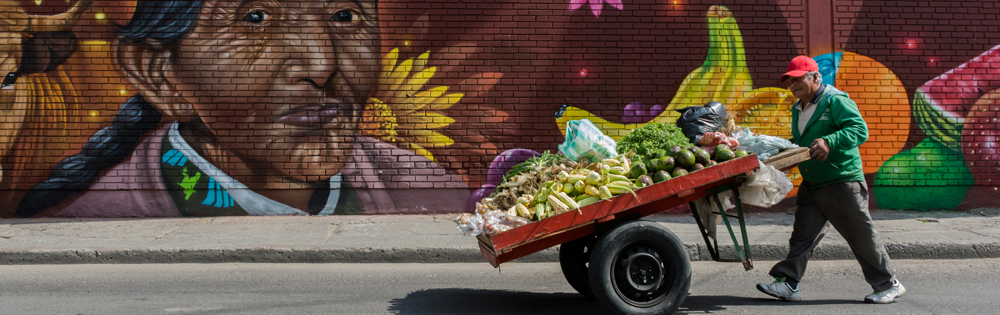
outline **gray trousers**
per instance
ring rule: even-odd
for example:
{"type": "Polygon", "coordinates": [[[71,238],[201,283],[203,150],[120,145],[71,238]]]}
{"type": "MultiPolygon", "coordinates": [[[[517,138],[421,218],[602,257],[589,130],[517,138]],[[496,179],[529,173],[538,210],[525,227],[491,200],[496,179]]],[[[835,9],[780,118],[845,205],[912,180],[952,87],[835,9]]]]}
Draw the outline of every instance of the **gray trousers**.
{"type": "Polygon", "coordinates": [[[768,273],[775,277],[785,277],[798,281],[802,279],[811,253],[822,238],[825,225],[828,221],[844,237],[861,266],[866,280],[875,291],[885,291],[892,287],[894,272],[888,255],[875,230],[868,208],[868,186],[862,181],[834,183],[815,189],[803,181],[798,191],[797,208],[793,230],[789,241],[790,249],[786,259],[778,263],[768,273]]]}

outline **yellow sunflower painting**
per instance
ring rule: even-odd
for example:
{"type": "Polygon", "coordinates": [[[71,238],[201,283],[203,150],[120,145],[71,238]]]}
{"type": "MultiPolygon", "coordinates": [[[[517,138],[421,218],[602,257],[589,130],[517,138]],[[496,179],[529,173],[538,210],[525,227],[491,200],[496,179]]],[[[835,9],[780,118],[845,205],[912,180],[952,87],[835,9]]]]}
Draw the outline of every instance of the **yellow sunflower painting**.
{"type": "Polygon", "coordinates": [[[366,105],[359,128],[361,135],[371,137],[394,144],[401,148],[410,150],[435,162],[435,157],[428,149],[448,146],[454,143],[453,139],[437,131],[455,122],[453,118],[448,116],[443,112],[462,99],[465,94],[459,93],[447,94],[449,86],[441,86],[425,89],[425,85],[436,73],[437,67],[427,67],[430,51],[423,53],[419,57],[398,62],[399,49],[394,49],[382,59],[378,85],[366,105]]]}

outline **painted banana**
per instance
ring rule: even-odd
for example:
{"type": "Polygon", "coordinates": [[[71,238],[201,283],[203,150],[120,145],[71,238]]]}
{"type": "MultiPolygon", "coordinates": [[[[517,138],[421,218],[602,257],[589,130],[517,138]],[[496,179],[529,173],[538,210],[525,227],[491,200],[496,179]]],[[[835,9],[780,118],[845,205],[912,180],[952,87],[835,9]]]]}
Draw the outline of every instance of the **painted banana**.
{"type": "MultiPolygon", "coordinates": [[[[741,34],[735,19],[727,7],[715,5],[708,10],[709,48],[703,65],[688,75],[679,87],[678,91],[670,103],[660,115],[651,120],[651,122],[672,123],[681,115],[673,109],[697,105],[702,105],[710,101],[716,101],[732,105],[744,94],[752,90],[752,80],[747,67],[741,34]]],[[[623,124],[611,122],[580,108],[568,106],[562,116],[557,118],[556,122],[561,132],[565,134],[566,122],[585,118],[591,121],[606,134],[617,141],[633,130],[647,123],[623,124]]]]}

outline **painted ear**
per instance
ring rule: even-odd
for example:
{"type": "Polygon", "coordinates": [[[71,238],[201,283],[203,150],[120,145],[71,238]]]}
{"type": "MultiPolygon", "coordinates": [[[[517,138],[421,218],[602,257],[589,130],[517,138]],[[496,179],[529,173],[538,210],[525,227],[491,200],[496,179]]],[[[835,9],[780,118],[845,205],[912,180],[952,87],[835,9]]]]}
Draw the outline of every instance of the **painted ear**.
{"type": "Polygon", "coordinates": [[[179,120],[187,120],[196,116],[190,105],[186,104],[176,86],[170,82],[167,77],[170,67],[171,50],[161,49],[143,43],[127,44],[116,41],[113,51],[113,59],[118,70],[123,76],[139,93],[147,102],[151,104],[164,115],[179,120]]]}

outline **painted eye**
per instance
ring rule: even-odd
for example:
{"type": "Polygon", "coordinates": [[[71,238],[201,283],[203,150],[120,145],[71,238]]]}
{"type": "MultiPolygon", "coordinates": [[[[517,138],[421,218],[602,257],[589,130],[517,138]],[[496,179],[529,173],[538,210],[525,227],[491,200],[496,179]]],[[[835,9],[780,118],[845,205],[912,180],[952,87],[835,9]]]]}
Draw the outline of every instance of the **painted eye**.
{"type": "Polygon", "coordinates": [[[339,22],[355,22],[360,20],[360,15],[356,12],[352,10],[341,10],[333,14],[331,20],[339,22]]]}
{"type": "Polygon", "coordinates": [[[243,18],[244,21],[255,24],[259,24],[264,22],[268,20],[270,16],[266,11],[260,10],[253,10],[245,15],[243,18]]]}

